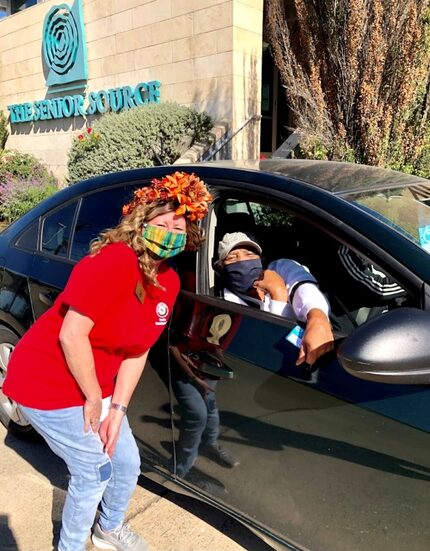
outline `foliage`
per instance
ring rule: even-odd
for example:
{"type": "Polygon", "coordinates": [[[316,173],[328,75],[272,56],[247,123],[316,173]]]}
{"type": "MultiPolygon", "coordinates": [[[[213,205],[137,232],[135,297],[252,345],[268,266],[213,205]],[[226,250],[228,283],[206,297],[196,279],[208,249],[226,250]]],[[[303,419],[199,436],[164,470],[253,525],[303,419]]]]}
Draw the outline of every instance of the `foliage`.
{"type": "Polygon", "coordinates": [[[7,118],[1,110],[0,113],[0,151],[4,149],[9,133],[7,127],[7,118]]]}
{"type": "Polygon", "coordinates": [[[101,117],[94,126],[94,130],[90,129],[74,138],[68,157],[69,180],[73,182],[93,176],[115,171],[173,163],[191,145],[196,141],[208,138],[209,132],[212,127],[212,121],[207,113],[199,113],[190,108],[172,103],[146,105],[118,113],[108,113],[101,117]]]}
{"type": "Polygon", "coordinates": [[[40,179],[21,179],[9,175],[0,181],[0,218],[10,223],[24,214],[43,200],[57,191],[57,187],[52,182],[48,183],[40,179]]]}
{"type": "Polygon", "coordinates": [[[97,148],[100,138],[100,134],[92,129],[91,127],[88,127],[84,133],[81,133],[76,137],[77,141],[77,147],[83,152],[90,151],[97,148]]]}
{"type": "Polygon", "coordinates": [[[46,181],[54,183],[55,179],[50,174],[45,166],[33,155],[11,150],[5,150],[0,153],[0,183],[8,176],[12,176],[18,178],[18,179],[29,180],[33,179],[46,181]]]}
{"type": "Polygon", "coordinates": [[[280,210],[269,205],[259,204],[252,207],[255,223],[256,221],[257,226],[267,226],[290,227],[293,220],[293,216],[286,212],[280,210]]]}
{"type": "Polygon", "coordinates": [[[0,219],[10,222],[21,216],[57,190],[57,183],[55,178],[37,158],[32,155],[15,151],[4,150],[0,155],[0,219]]]}
{"type": "Polygon", "coordinates": [[[429,118],[430,96],[430,0],[400,0],[394,3],[387,0],[328,0],[322,3],[311,0],[291,0],[292,12],[286,16],[284,0],[268,0],[266,4],[266,27],[289,105],[294,114],[296,128],[307,137],[301,144],[302,154],[308,157],[339,160],[389,167],[430,176],[430,122],[429,118]]]}

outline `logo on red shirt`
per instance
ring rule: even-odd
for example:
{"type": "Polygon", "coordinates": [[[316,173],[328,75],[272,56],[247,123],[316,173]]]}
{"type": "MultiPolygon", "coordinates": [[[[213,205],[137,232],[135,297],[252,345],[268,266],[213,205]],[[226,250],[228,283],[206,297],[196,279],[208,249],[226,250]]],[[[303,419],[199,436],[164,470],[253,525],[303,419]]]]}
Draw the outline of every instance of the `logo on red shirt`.
{"type": "Polygon", "coordinates": [[[159,302],[156,307],[156,313],[158,317],[158,321],[155,321],[156,325],[165,325],[167,322],[168,317],[169,313],[169,309],[166,303],[162,302],[159,302]]]}

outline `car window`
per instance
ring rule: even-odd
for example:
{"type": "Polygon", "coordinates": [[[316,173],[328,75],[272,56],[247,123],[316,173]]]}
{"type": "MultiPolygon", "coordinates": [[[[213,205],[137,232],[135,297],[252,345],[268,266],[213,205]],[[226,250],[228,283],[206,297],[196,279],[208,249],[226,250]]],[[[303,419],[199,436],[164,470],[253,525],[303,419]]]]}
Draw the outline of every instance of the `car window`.
{"type": "Polygon", "coordinates": [[[43,219],[42,226],[42,237],[41,250],[46,253],[54,255],[58,257],[67,257],[69,243],[70,241],[71,229],[77,203],[76,201],[49,214],[43,219]]]}
{"type": "Polygon", "coordinates": [[[430,253],[430,208],[429,201],[430,183],[398,189],[393,188],[382,191],[376,191],[368,190],[363,192],[347,194],[345,198],[353,202],[390,226],[430,253]]]}
{"type": "MultiPolygon", "coordinates": [[[[406,291],[396,278],[367,257],[365,251],[357,251],[354,247],[350,247],[305,219],[283,208],[260,202],[230,198],[215,203],[208,233],[208,266],[210,294],[231,300],[237,300],[226,291],[224,273],[217,263],[218,257],[218,244],[225,234],[239,231],[246,233],[260,244],[263,251],[262,258],[264,267],[269,267],[271,262],[281,259],[288,259],[300,264],[315,278],[318,285],[330,304],[332,322],[334,329],[348,334],[364,322],[393,308],[406,305],[419,306],[419,298],[406,291]]],[[[251,306],[255,305],[252,300],[244,302],[242,299],[241,304],[251,306]]],[[[292,270],[296,264],[284,264],[285,269],[292,270]]],[[[271,267],[279,272],[280,262],[271,267]]],[[[295,315],[292,309],[289,314],[295,315]]],[[[288,309],[283,312],[284,317],[288,309]]]]}
{"type": "Polygon", "coordinates": [[[122,207],[132,193],[133,186],[121,186],[116,188],[105,190],[83,197],[75,228],[71,252],[71,259],[76,261],[80,259],[88,253],[90,242],[102,231],[108,228],[116,226],[119,222],[122,215],[122,207]]]}
{"type": "Polygon", "coordinates": [[[15,244],[16,247],[32,251],[35,251],[37,248],[38,226],[39,222],[38,220],[34,221],[29,227],[22,232],[18,238],[15,244]]]}

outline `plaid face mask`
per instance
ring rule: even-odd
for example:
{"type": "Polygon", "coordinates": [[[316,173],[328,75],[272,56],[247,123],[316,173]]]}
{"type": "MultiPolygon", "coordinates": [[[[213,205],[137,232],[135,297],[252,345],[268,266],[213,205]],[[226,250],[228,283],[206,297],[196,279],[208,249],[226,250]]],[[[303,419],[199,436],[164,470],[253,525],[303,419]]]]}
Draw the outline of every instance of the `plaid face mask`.
{"type": "Polygon", "coordinates": [[[186,243],[187,233],[179,233],[171,232],[161,227],[151,225],[147,224],[144,229],[142,236],[146,246],[152,253],[160,259],[164,259],[172,257],[178,254],[184,250],[186,243]]]}

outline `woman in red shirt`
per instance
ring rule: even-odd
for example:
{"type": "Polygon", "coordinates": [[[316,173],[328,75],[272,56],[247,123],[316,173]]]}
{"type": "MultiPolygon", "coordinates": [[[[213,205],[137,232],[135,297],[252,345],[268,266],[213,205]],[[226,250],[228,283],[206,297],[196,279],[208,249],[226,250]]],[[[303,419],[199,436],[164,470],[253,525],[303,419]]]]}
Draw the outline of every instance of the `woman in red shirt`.
{"type": "Polygon", "coordinates": [[[4,393],[17,402],[28,420],[45,439],[52,450],[66,462],[71,476],[63,512],[58,551],[83,551],[99,504],[101,508],[100,518],[93,528],[92,540],[96,547],[121,551],[147,551],[148,545],[124,523],[124,516],[140,472],[139,452],[125,415],[129,401],[142,373],[149,350],[163,330],[170,316],[179,288],[178,276],[165,261],[185,249],[196,250],[203,240],[197,221],[206,214],[211,197],[202,181],[196,175],[177,172],[136,191],[133,200],[123,208],[124,216],[117,227],[104,231],[90,247],[90,253],[76,265],[64,290],[49,310],[41,316],[19,342],[12,355],[3,389],[4,393]]]}

